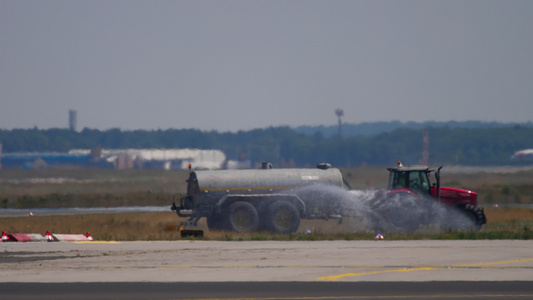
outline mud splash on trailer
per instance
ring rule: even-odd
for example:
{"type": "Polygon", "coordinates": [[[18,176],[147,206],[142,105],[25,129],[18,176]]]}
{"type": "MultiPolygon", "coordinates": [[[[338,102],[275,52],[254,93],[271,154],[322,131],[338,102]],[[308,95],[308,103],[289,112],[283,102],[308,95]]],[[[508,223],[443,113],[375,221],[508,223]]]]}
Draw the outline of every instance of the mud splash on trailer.
{"type": "Polygon", "coordinates": [[[301,198],[306,199],[306,205],[310,205],[316,212],[323,212],[328,224],[323,228],[316,226],[310,230],[325,233],[337,232],[342,233],[365,232],[413,232],[419,230],[423,230],[427,232],[436,232],[450,230],[467,231],[475,226],[475,221],[470,218],[460,211],[453,210],[443,206],[432,199],[417,199],[413,197],[405,197],[398,194],[388,195],[386,190],[346,190],[335,186],[316,184],[299,189],[295,191],[301,198]]]}

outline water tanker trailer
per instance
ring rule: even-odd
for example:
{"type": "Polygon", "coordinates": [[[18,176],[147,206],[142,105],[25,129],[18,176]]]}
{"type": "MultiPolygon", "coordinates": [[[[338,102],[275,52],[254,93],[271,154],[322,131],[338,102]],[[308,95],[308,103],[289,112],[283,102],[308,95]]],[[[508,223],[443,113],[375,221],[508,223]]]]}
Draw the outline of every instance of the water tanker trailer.
{"type": "Polygon", "coordinates": [[[191,172],[187,181],[187,195],[180,199],[179,207],[174,203],[171,208],[181,217],[189,217],[188,225],[197,225],[198,220],[203,217],[207,217],[207,225],[210,230],[225,230],[243,232],[262,230],[278,233],[289,233],[297,230],[301,219],[322,219],[339,218],[341,213],[338,209],[324,201],[318,201],[308,192],[302,192],[302,188],[312,185],[323,185],[336,186],[347,190],[351,188],[339,170],[327,164],[319,164],[316,169],[272,169],[270,164],[263,164],[263,169],[235,170],[208,170],[191,172]]]}

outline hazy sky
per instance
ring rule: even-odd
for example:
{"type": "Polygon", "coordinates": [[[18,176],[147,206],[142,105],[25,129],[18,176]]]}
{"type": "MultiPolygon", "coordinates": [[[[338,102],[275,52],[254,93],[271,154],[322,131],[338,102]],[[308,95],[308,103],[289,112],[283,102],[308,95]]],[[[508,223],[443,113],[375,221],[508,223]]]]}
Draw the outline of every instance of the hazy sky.
{"type": "Polygon", "coordinates": [[[0,128],[68,128],[68,109],[77,110],[77,129],[145,129],[192,128],[223,131],[247,130],[272,126],[336,125],[335,108],[344,108],[343,121],[347,123],[382,121],[459,121],[470,120],[512,122],[533,122],[533,1],[374,1],[15,1],[0,0],[0,128]]]}

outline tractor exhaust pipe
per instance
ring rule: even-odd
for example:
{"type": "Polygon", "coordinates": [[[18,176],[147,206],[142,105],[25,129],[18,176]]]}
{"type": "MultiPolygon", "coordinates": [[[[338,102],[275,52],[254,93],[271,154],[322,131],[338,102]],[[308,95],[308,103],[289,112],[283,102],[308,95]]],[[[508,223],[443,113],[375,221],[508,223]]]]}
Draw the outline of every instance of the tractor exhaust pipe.
{"type": "Polygon", "coordinates": [[[440,172],[443,166],[440,166],[435,173],[436,181],[436,199],[438,203],[440,200],[440,185],[441,187],[440,180],[440,172]]]}

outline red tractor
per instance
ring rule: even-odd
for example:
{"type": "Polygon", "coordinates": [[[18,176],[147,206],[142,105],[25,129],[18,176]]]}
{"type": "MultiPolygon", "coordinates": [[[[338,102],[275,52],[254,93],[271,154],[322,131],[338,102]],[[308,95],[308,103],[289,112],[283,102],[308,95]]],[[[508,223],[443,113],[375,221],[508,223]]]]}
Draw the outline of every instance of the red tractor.
{"type": "Polygon", "coordinates": [[[403,166],[399,161],[397,167],[389,168],[389,184],[386,196],[374,201],[371,205],[373,210],[377,212],[381,219],[375,221],[382,230],[393,231],[414,231],[422,224],[439,224],[442,230],[478,231],[487,220],[482,207],[477,207],[477,193],[467,190],[444,187],[440,186],[440,173],[441,167],[435,170],[425,166],[403,166]],[[429,180],[434,176],[434,181],[429,180]]]}

